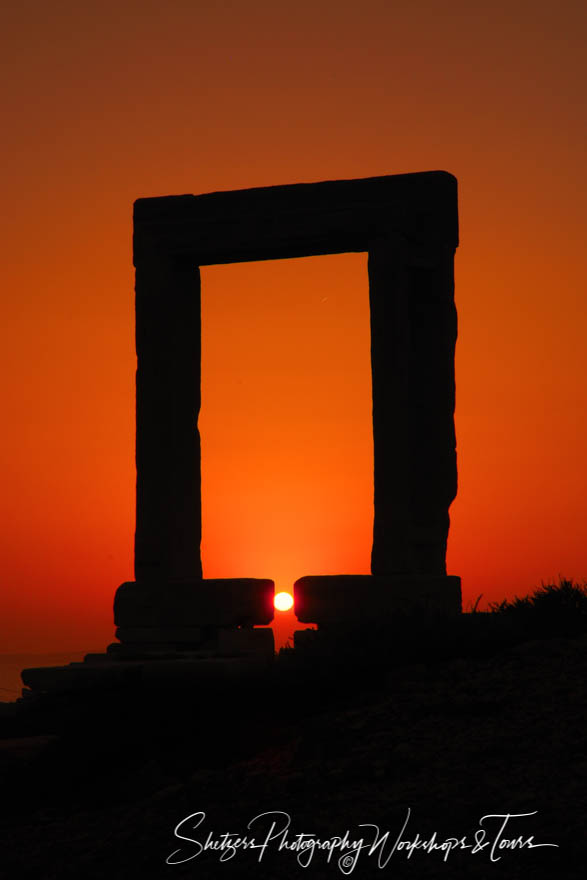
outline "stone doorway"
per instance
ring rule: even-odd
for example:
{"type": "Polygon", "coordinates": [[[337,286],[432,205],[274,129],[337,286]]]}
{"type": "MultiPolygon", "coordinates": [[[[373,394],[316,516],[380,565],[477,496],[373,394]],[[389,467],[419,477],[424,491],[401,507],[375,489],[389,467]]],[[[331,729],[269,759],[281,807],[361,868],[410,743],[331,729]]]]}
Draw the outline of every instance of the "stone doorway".
{"type": "Polygon", "coordinates": [[[446,574],[446,546],[449,524],[448,509],[456,493],[456,444],[454,430],[454,350],[456,339],[453,263],[458,237],[456,180],[444,171],[415,174],[138,200],[135,204],[134,251],[136,274],[137,402],[137,523],[135,541],[135,581],[121,586],[114,601],[118,637],[124,643],[147,630],[153,636],[163,627],[178,640],[190,642],[200,630],[268,623],[272,617],[272,582],[268,579],[203,579],[200,555],[201,517],[198,417],[200,406],[200,265],[360,251],[368,251],[373,397],[374,483],[374,521],[371,575],[309,576],[295,582],[297,619],[324,625],[356,613],[384,614],[414,602],[445,614],[460,612],[460,581],[446,574]]]}

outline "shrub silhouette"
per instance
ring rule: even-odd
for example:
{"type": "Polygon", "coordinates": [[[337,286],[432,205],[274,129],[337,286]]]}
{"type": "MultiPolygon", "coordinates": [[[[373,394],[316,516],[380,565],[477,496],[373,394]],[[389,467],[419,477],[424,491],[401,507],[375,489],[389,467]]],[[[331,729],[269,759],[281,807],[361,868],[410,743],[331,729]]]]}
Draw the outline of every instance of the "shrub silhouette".
{"type": "Polygon", "coordinates": [[[513,601],[504,600],[499,603],[491,603],[489,612],[512,620],[518,625],[527,627],[537,635],[574,636],[587,631],[587,582],[576,584],[570,579],[559,578],[559,584],[544,584],[531,595],[522,598],[516,597],[513,601]]]}

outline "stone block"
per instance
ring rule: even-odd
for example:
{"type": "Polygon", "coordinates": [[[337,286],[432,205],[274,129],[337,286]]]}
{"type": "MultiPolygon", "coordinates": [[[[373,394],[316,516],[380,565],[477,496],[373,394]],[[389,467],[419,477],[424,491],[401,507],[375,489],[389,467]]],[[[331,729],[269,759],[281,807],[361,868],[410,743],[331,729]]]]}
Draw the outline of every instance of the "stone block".
{"type": "Polygon", "coordinates": [[[201,657],[179,659],[175,658],[147,661],[142,664],[141,675],[141,685],[144,690],[160,693],[172,690],[178,690],[186,694],[192,691],[197,694],[205,690],[221,691],[244,683],[269,673],[265,658],[253,657],[201,657]]]}
{"type": "Polygon", "coordinates": [[[251,655],[272,659],[275,651],[273,629],[252,629],[248,628],[230,629],[218,629],[218,645],[217,650],[219,655],[232,655],[236,656],[251,655]]]}
{"type": "Polygon", "coordinates": [[[72,663],[65,666],[32,668],[22,669],[21,676],[23,683],[34,692],[63,692],[98,688],[127,687],[132,688],[139,680],[140,668],[137,664],[112,662],[114,663],[72,663]]]}
{"type": "Polygon", "coordinates": [[[318,630],[309,628],[307,629],[294,631],[293,638],[293,644],[294,648],[297,652],[301,651],[312,650],[319,639],[319,634],[318,630]]]}
{"type": "Polygon", "coordinates": [[[459,615],[462,608],[460,578],[453,576],[384,576],[362,575],[327,575],[323,576],[305,576],[294,583],[294,612],[301,623],[314,623],[320,626],[378,621],[387,616],[412,613],[445,616],[459,615]]]}
{"type": "Polygon", "coordinates": [[[240,578],[236,579],[207,579],[185,582],[126,582],[117,589],[114,602],[114,616],[116,626],[125,628],[150,627],[226,627],[268,625],[273,619],[274,581],[267,579],[240,578]]]}
{"type": "Polygon", "coordinates": [[[119,627],[116,631],[116,636],[122,644],[109,646],[108,655],[94,655],[101,657],[118,658],[146,657],[150,655],[231,656],[243,656],[256,655],[272,658],[274,654],[274,644],[273,631],[269,628],[244,628],[228,627],[207,629],[183,627],[126,627],[119,627]]]}
{"type": "Polygon", "coordinates": [[[117,643],[109,644],[106,650],[106,657],[109,662],[116,661],[138,661],[177,657],[187,653],[191,654],[202,653],[199,648],[189,647],[180,647],[174,644],[158,642],[144,642],[122,643],[117,643]]]}
{"type": "Polygon", "coordinates": [[[205,638],[202,627],[178,626],[142,626],[140,627],[120,627],[116,629],[115,635],[122,643],[142,645],[149,644],[178,644],[200,646],[205,638]]]}

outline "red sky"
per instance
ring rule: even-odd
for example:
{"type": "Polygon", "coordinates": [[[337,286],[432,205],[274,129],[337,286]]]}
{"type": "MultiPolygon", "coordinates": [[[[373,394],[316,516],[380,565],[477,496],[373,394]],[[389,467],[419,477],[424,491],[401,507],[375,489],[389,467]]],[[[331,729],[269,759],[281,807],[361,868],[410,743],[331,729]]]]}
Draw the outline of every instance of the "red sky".
{"type": "MultiPolygon", "coordinates": [[[[411,2],[323,0],[276,2],[22,2],[2,12],[3,107],[2,320],[2,459],[0,651],[104,648],[113,637],[112,600],[117,585],[131,577],[134,518],[134,336],[131,212],[136,197],[445,169],[459,179],[461,242],[456,261],[459,494],[451,509],[448,572],[462,576],[465,605],[524,594],[557,575],[587,578],[585,212],[586,10],[579,2],[411,2]]],[[[372,521],[372,460],[366,255],[352,255],[204,268],[203,274],[203,560],[205,576],[271,576],[282,589],[305,574],[368,572],[372,521]]]]}

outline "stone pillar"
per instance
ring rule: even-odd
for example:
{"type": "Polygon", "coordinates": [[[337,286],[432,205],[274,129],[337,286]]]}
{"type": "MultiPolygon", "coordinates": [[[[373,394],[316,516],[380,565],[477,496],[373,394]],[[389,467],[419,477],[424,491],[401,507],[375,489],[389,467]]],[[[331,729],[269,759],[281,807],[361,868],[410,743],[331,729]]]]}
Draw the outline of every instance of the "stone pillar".
{"type": "Polygon", "coordinates": [[[370,297],[374,456],[374,531],[371,568],[373,575],[446,576],[446,545],[449,526],[448,509],[456,494],[457,482],[454,418],[455,392],[454,363],[457,323],[454,301],[454,248],[437,243],[415,245],[396,235],[390,234],[372,241],[368,261],[370,297]]]}
{"type": "Polygon", "coordinates": [[[191,581],[203,578],[200,555],[201,519],[200,437],[197,424],[200,407],[200,368],[201,334],[199,268],[185,257],[154,253],[139,259],[136,265],[136,462],[137,474],[136,497],[135,574],[136,582],[160,582],[163,589],[168,582],[191,581]]]}

